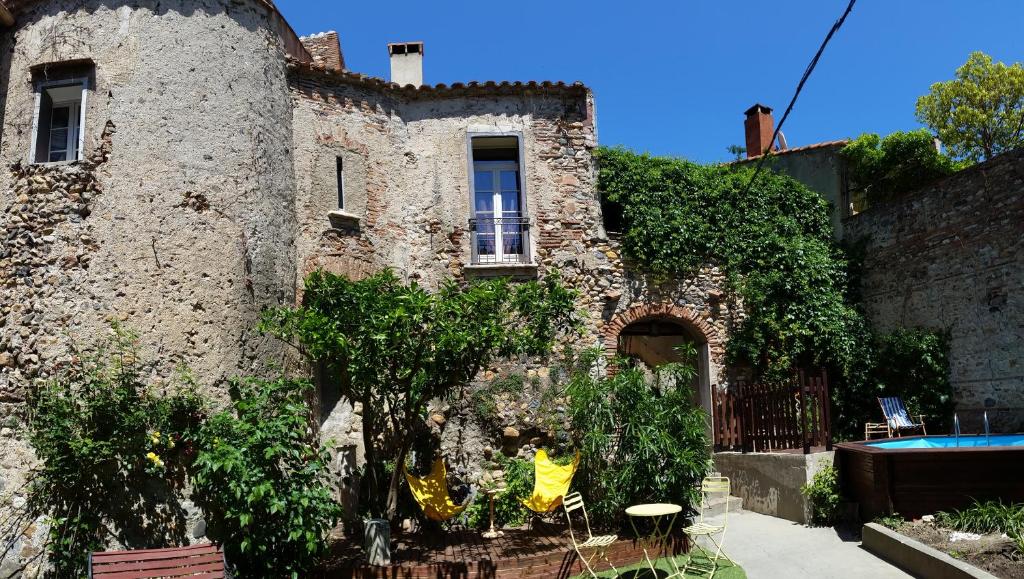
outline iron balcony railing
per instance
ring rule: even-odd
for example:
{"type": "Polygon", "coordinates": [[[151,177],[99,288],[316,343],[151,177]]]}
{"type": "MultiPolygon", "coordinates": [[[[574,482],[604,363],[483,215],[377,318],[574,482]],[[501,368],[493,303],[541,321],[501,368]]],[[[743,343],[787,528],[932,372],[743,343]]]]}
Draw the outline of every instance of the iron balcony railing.
{"type": "Polygon", "coordinates": [[[530,249],[530,217],[477,217],[469,220],[469,228],[471,233],[472,259],[471,263],[475,265],[496,264],[531,264],[530,249]]]}

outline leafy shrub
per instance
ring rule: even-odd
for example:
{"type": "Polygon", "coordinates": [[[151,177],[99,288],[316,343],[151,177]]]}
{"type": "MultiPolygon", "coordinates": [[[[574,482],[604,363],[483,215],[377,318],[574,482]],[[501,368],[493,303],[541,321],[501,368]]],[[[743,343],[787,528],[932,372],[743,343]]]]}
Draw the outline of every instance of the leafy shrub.
{"type": "Polygon", "coordinates": [[[642,369],[624,364],[612,378],[596,375],[592,370],[600,353],[591,351],[583,355],[569,383],[571,435],[581,454],[581,462],[572,486],[584,496],[593,523],[607,527],[623,524],[624,509],[631,504],[668,501],[686,506],[699,503],[699,482],[707,473],[710,463],[710,446],[705,434],[707,416],[694,404],[686,372],[670,364],[661,367],[655,378],[649,381],[642,369]]]}
{"type": "Polygon", "coordinates": [[[56,379],[31,392],[29,402],[29,440],[41,465],[30,474],[26,517],[29,522],[44,515],[50,525],[47,549],[54,577],[84,576],[88,552],[105,548],[111,538],[128,547],[160,546],[184,542],[185,514],[179,502],[185,467],[192,459],[195,434],[204,413],[204,405],[186,374],[171,393],[158,394],[144,380],[149,368],[139,359],[135,335],[115,325],[111,336],[90,353],[79,353],[56,379]]]}
{"type": "Polygon", "coordinates": [[[865,133],[845,146],[839,153],[845,158],[852,195],[865,195],[868,205],[895,195],[913,191],[931,182],[956,172],[965,166],[943,154],[936,149],[933,137],[925,128],[907,132],[897,131],[883,138],[874,133],[865,133]]]}
{"type": "Polygon", "coordinates": [[[205,512],[210,537],[223,544],[228,560],[237,567],[243,577],[297,577],[312,566],[325,547],[327,534],[337,522],[342,510],[334,499],[326,478],[329,454],[313,437],[305,397],[312,386],[307,382],[282,378],[271,381],[251,379],[232,382],[232,409],[213,416],[200,431],[201,447],[192,477],[196,504],[205,512]]]}
{"type": "Polygon", "coordinates": [[[801,492],[810,500],[812,511],[812,523],[821,526],[832,526],[838,518],[841,499],[839,489],[838,470],[829,463],[814,475],[811,482],[802,487],[801,492]]]}

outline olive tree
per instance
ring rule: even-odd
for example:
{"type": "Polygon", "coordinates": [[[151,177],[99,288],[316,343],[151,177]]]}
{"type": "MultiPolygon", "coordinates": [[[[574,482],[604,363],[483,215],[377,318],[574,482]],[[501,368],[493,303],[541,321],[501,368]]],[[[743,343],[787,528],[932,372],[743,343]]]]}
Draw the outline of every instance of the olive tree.
{"type": "Polygon", "coordinates": [[[971,54],[966,63],[956,70],[956,79],[932,84],[929,94],[919,97],[916,106],[916,115],[919,121],[931,128],[949,149],[954,157],[977,161],[985,160],[1001,153],[1024,145],[1024,66],[1017,62],[1009,66],[1001,62],[993,62],[990,56],[978,51],[971,54]]]}
{"type": "Polygon", "coordinates": [[[550,352],[559,333],[575,330],[575,293],[563,287],[557,274],[518,284],[502,278],[465,284],[449,281],[432,293],[415,282],[404,283],[390,270],[356,282],[321,270],[307,276],[302,307],[273,309],[265,315],[262,328],[284,339],[295,342],[310,360],[326,365],[330,375],[337,376],[340,393],[351,401],[362,403],[363,433],[372,513],[395,518],[402,466],[412,443],[415,422],[423,419],[429,400],[454,398],[483,369],[499,358],[511,356],[541,356],[550,352]],[[387,461],[396,465],[390,475],[385,504],[377,467],[387,461]]]}

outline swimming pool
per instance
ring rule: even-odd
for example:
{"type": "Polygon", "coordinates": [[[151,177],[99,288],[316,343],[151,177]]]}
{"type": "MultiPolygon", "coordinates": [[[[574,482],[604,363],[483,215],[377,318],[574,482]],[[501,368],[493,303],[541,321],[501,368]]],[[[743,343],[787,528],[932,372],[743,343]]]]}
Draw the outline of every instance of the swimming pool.
{"type": "Polygon", "coordinates": [[[988,437],[981,435],[960,436],[958,441],[957,437],[949,436],[910,437],[873,442],[865,442],[864,445],[886,449],[916,449],[988,447],[1005,447],[1024,446],[1024,434],[1013,434],[1009,435],[992,435],[988,437]]]}
{"type": "Polygon", "coordinates": [[[835,462],[839,469],[843,494],[858,503],[862,519],[867,520],[895,512],[908,518],[968,506],[975,500],[1001,499],[1004,503],[1024,502],[1024,434],[1001,434],[988,437],[981,435],[959,436],[959,447],[955,436],[919,436],[872,441],[835,444],[835,462]]]}

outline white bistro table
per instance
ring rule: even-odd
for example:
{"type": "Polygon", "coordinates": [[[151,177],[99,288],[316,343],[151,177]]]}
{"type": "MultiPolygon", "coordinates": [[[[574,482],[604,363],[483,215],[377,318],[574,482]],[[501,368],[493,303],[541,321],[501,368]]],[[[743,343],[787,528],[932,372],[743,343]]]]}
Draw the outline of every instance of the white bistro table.
{"type": "Polygon", "coordinates": [[[625,512],[630,518],[630,523],[642,546],[647,563],[657,578],[658,574],[655,564],[658,554],[665,553],[674,572],[663,579],[683,576],[668,546],[668,541],[672,527],[678,514],[683,508],[679,505],[668,503],[656,503],[635,505],[628,507],[625,512]],[[651,518],[651,531],[645,536],[641,536],[635,523],[636,518],[651,518]],[[653,562],[649,555],[648,548],[655,549],[656,556],[653,562]],[[662,528],[662,524],[667,519],[669,523],[662,528]]]}

